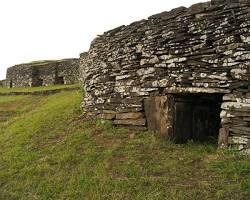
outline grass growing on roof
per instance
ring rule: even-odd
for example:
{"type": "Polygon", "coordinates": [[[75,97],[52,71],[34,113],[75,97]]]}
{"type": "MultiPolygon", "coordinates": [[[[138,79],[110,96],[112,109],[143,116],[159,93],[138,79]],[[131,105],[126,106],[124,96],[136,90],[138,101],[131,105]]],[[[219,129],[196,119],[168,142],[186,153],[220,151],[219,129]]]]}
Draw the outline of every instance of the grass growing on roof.
{"type": "Polygon", "coordinates": [[[27,97],[19,97],[8,102],[3,100],[0,104],[0,108],[6,111],[17,104],[16,109],[21,114],[8,117],[10,122],[5,124],[5,128],[0,130],[0,199],[23,199],[27,200],[36,199],[42,200],[53,199],[112,199],[151,200],[172,199],[247,199],[250,195],[250,158],[234,152],[222,151],[217,153],[215,145],[209,144],[202,144],[190,142],[183,145],[176,145],[169,141],[163,141],[156,138],[150,132],[138,133],[123,129],[115,129],[107,122],[94,121],[86,122],[80,120],[80,94],[74,90],[73,92],[64,92],[48,96],[39,96],[32,100],[27,97]],[[34,101],[33,107],[28,106],[34,101]],[[22,106],[28,108],[22,110],[22,106]]]}
{"type": "Polygon", "coordinates": [[[23,63],[21,64],[15,65],[15,67],[21,67],[25,66],[30,67],[43,66],[52,64],[61,63],[67,61],[77,60],[77,58],[65,58],[67,59],[51,60],[40,60],[32,61],[27,63],[23,63]]]}

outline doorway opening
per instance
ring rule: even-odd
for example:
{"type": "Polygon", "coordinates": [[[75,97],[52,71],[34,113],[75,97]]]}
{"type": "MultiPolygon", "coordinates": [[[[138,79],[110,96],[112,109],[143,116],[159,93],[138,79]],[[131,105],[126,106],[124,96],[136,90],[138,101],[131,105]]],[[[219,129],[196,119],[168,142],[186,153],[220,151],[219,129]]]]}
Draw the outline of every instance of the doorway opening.
{"type": "Polygon", "coordinates": [[[9,88],[12,88],[13,86],[13,82],[14,81],[10,80],[9,88]]]}
{"type": "Polygon", "coordinates": [[[162,96],[150,97],[144,100],[144,108],[147,121],[148,129],[158,134],[159,136],[173,139],[177,143],[185,143],[189,140],[197,141],[201,142],[214,141],[214,142],[218,140],[219,131],[221,124],[220,114],[221,110],[221,106],[223,94],[207,94],[203,93],[195,94],[191,94],[169,94],[162,96]]]}
{"type": "Polygon", "coordinates": [[[32,87],[36,87],[43,86],[43,79],[39,78],[35,78],[37,79],[33,79],[32,87]]]}
{"type": "Polygon", "coordinates": [[[58,85],[63,85],[64,83],[64,77],[62,76],[60,76],[56,78],[55,84],[58,85]]]}
{"type": "Polygon", "coordinates": [[[220,114],[221,110],[222,94],[189,94],[185,95],[174,95],[174,108],[173,133],[174,141],[177,143],[184,143],[190,140],[203,142],[208,141],[217,141],[218,137],[219,131],[221,124],[220,114]]]}

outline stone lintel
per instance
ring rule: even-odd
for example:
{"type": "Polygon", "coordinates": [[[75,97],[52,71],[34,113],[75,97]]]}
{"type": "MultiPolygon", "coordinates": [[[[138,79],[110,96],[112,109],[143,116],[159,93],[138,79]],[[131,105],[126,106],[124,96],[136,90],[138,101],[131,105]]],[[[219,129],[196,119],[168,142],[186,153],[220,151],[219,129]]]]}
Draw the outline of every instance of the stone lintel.
{"type": "Polygon", "coordinates": [[[164,94],[171,93],[175,94],[176,93],[209,93],[207,94],[221,93],[226,94],[231,92],[231,91],[227,89],[211,88],[207,88],[191,87],[169,87],[164,89],[164,94]]]}

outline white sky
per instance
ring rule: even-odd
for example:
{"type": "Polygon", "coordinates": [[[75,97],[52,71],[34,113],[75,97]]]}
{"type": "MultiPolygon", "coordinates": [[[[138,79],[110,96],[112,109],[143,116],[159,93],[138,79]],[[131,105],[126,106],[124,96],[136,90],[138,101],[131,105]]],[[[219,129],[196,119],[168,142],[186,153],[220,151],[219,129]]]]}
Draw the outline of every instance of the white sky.
{"type": "Polygon", "coordinates": [[[151,15],[170,10],[177,7],[182,6],[188,7],[195,3],[208,1],[206,0],[143,0],[60,0],[0,0],[0,80],[5,78],[7,68],[16,64],[37,60],[52,59],[58,59],[74,57],[79,57],[79,54],[88,50],[90,43],[97,35],[121,25],[126,25],[139,20],[146,18],[151,15]]]}

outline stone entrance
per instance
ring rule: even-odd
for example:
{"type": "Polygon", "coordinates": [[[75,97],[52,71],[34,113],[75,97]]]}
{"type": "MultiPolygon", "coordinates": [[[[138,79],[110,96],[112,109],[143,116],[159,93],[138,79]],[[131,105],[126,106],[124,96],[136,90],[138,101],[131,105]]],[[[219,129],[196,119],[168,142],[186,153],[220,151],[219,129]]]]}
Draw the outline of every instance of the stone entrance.
{"type": "Polygon", "coordinates": [[[220,114],[221,110],[222,94],[184,94],[180,95],[176,94],[175,95],[169,94],[171,95],[163,96],[153,97],[146,99],[144,103],[145,107],[145,113],[146,115],[148,128],[164,137],[173,139],[177,143],[184,143],[189,140],[200,141],[208,141],[217,140],[219,132],[220,126],[220,114]]]}
{"type": "Polygon", "coordinates": [[[174,130],[174,138],[176,142],[181,143],[185,142],[190,139],[197,141],[205,141],[217,139],[220,127],[220,108],[222,99],[222,95],[217,95],[219,94],[213,95],[203,94],[201,95],[175,96],[174,99],[175,103],[174,104],[174,122],[173,126],[174,130]]]}
{"type": "Polygon", "coordinates": [[[43,79],[36,77],[35,77],[32,82],[32,87],[38,87],[43,86],[43,79]]]}
{"type": "Polygon", "coordinates": [[[56,77],[55,85],[56,84],[57,85],[61,85],[65,84],[64,81],[64,77],[63,76],[60,76],[56,77]]]}
{"type": "Polygon", "coordinates": [[[9,88],[12,88],[13,86],[13,81],[11,80],[10,79],[9,88]]]}

